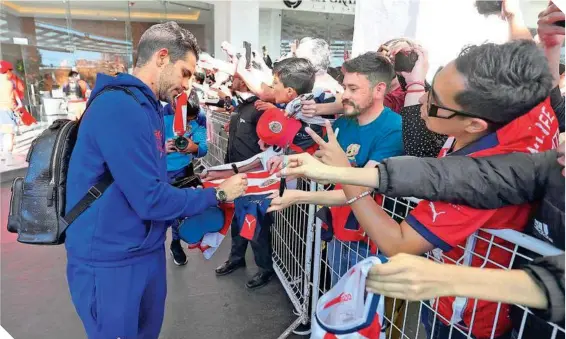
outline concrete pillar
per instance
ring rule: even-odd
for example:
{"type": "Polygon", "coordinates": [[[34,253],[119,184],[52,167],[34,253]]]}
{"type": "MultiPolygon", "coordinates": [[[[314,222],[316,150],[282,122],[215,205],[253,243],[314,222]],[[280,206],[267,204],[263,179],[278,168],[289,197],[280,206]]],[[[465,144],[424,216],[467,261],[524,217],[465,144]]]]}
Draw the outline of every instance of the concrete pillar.
{"type": "MultiPolygon", "coordinates": [[[[369,51],[375,51],[382,43],[391,39],[400,37],[415,38],[417,17],[419,10],[420,1],[402,0],[374,0],[370,1],[356,1],[352,55],[354,57],[369,51]]],[[[438,21],[442,24],[442,19],[438,21]]]]}
{"type": "Polygon", "coordinates": [[[237,49],[242,49],[244,40],[250,42],[253,48],[259,51],[261,47],[259,43],[259,1],[255,0],[247,0],[243,1],[219,1],[214,3],[214,31],[215,57],[226,61],[225,55],[220,48],[223,41],[228,41],[237,49]]]}
{"type": "Polygon", "coordinates": [[[207,52],[211,54],[215,53],[214,47],[215,45],[214,25],[213,22],[207,22],[205,25],[204,39],[205,39],[204,45],[207,52]]]}
{"type": "Polygon", "coordinates": [[[437,0],[433,1],[421,1],[418,18],[416,40],[429,50],[429,73],[427,77],[430,81],[440,66],[444,65],[458,56],[463,47],[473,44],[481,44],[485,42],[503,43],[508,40],[508,33],[507,24],[497,16],[486,17],[477,13],[473,0],[462,0],[458,1],[444,0],[437,0]],[[440,14],[443,20],[437,19],[440,14]],[[455,13],[448,16],[447,13],[455,13]]]}
{"type": "MultiPolygon", "coordinates": [[[[265,45],[267,48],[272,60],[274,61],[281,55],[281,33],[282,11],[278,9],[260,9],[259,26],[259,38],[260,48],[265,45]]],[[[258,51],[260,51],[258,47],[258,51]]]]}
{"type": "Polygon", "coordinates": [[[353,48],[353,57],[368,51],[375,51],[382,43],[394,38],[405,37],[414,39],[429,51],[429,70],[428,79],[430,80],[439,67],[456,58],[463,47],[470,44],[480,44],[487,41],[498,43],[506,42],[508,35],[507,24],[497,16],[486,17],[478,14],[474,4],[475,0],[374,0],[370,1],[357,1],[355,18],[353,48]]]}

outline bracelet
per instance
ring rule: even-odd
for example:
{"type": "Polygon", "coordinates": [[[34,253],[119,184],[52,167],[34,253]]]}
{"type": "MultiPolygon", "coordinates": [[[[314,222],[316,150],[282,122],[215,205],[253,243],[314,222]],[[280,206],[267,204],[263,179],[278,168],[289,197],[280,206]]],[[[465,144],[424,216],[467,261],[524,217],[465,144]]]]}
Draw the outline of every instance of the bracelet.
{"type": "Polygon", "coordinates": [[[352,204],[358,200],[365,197],[369,195],[373,192],[372,190],[368,190],[351,199],[346,202],[347,205],[351,205],[352,204]]]}
{"type": "Polygon", "coordinates": [[[419,89],[421,90],[408,90],[404,93],[418,93],[427,92],[423,89],[419,89]]]}
{"type": "Polygon", "coordinates": [[[406,84],[406,88],[408,88],[413,85],[421,85],[423,88],[426,87],[424,82],[420,82],[418,81],[416,82],[411,82],[406,84]]]}

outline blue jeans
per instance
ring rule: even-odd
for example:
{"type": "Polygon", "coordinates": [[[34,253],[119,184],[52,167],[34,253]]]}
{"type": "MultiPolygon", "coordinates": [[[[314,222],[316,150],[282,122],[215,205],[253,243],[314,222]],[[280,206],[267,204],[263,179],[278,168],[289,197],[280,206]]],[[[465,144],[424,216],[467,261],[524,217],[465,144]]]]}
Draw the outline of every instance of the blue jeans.
{"type": "Polygon", "coordinates": [[[327,258],[331,271],[331,284],[333,287],[348,270],[359,262],[371,255],[367,243],[363,242],[341,242],[334,238],[334,239],[327,244],[327,258]]]}

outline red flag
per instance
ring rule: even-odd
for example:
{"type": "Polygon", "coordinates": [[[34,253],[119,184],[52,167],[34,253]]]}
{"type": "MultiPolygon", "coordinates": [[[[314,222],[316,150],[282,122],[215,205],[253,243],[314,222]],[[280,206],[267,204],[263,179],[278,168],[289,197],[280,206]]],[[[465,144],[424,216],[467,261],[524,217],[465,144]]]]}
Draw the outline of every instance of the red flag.
{"type": "Polygon", "coordinates": [[[183,135],[186,131],[186,115],[188,100],[188,96],[186,92],[182,92],[176,99],[176,103],[174,120],[173,127],[175,134],[179,136],[183,135]]]}

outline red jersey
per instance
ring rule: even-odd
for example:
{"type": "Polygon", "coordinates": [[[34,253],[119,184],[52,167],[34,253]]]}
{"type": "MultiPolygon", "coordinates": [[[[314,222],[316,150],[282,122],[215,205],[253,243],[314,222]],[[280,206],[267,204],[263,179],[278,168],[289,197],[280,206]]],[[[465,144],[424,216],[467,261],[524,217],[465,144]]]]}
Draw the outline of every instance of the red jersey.
{"type": "MultiPolygon", "coordinates": [[[[421,201],[406,219],[407,223],[429,242],[437,247],[433,252],[434,258],[446,264],[455,264],[476,267],[494,268],[511,267],[511,251],[489,244],[493,236],[479,229],[512,229],[518,231],[523,231],[529,219],[531,208],[530,204],[503,207],[498,209],[484,210],[442,202],[421,201]]],[[[449,153],[454,143],[454,138],[449,138],[438,157],[457,155],[478,157],[516,152],[542,152],[558,147],[558,122],[548,98],[525,115],[513,121],[504,127],[455,152],[449,153]]],[[[472,333],[477,339],[490,338],[495,323],[495,337],[505,334],[510,328],[509,305],[501,304],[498,319],[495,319],[498,309],[498,303],[471,299],[460,297],[441,297],[433,301],[432,306],[434,310],[437,306],[441,321],[446,324],[451,323],[466,331],[472,326],[472,333]]],[[[514,245],[495,237],[491,242],[512,250],[514,245]]]]}

